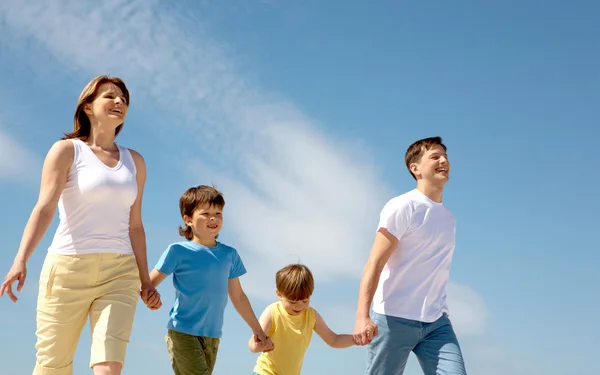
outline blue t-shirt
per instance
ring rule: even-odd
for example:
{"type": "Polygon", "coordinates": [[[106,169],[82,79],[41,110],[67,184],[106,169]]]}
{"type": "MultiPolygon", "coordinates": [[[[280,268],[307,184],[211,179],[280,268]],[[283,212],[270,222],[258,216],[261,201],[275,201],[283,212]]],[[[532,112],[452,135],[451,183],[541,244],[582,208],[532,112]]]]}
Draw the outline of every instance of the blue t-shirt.
{"type": "Polygon", "coordinates": [[[155,266],[157,270],[167,275],[173,275],[173,282],[176,293],[175,301],[170,313],[168,328],[173,330],[191,335],[217,338],[221,338],[224,312],[228,299],[228,280],[242,276],[247,272],[238,252],[233,248],[218,242],[215,247],[208,247],[197,244],[191,241],[183,241],[169,245],[155,266]]]}

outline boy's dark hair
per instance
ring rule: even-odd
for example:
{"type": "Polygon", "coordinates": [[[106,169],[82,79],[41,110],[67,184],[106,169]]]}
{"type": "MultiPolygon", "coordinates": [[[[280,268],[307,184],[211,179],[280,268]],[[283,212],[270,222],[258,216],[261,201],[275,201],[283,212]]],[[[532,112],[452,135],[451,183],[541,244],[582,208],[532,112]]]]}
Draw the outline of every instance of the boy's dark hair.
{"type": "Polygon", "coordinates": [[[312,273],[309,268],[301,264],[291,264],[279,270],[276,274],[276,286],[277,290],[282,296],[291,301],[300,301],[310,298],[314,290],[314,279],[312,273]]]}
{"type": "MultiPolygon", "coordinates": [[[[179,201],[179,205],[182,219],[186,215],[190,217],[194,214],[193,213],[199,206],[204,205],[213,206],[221,209],[225,206],[225,201],[222,193],[213,187],[204,185],[190,188],[184,192],[179,201]]],[[[191,227],[185,225],[179,228],[179,234],[189,240],[193,239],[193,235],[191,227]]]]}
{"type": "Polygon", "coordinates": [[[416,181],[416,177],[409,168],[412,163],[419,163],[424,153],[429,150],[436,145],[441,145],[445,152],[447,149],[443,143],[441,137],[437,136],[436,137],[432,137],[421,139],[415,142],[409,146],[406,152],[405,157],[405,162],[409,172],[413,177],[416,181]]]}

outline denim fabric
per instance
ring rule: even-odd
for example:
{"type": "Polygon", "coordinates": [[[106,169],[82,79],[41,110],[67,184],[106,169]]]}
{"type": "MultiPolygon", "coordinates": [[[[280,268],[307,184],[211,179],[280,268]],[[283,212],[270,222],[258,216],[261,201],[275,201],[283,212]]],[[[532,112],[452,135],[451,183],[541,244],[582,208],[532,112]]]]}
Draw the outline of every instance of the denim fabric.
{"type": "Polygon", "coordinates": [[[404,371],[410,352],[414,352],[422,368],[424,375],[466,375],[465,367],[461,350],[451,323],[447,315],[443,314],[437,321],[427,323],[379,314],[372,312],[372,319],[378,327],[378,334],[367,348],[367,375],[402,375],[404,371]]]}

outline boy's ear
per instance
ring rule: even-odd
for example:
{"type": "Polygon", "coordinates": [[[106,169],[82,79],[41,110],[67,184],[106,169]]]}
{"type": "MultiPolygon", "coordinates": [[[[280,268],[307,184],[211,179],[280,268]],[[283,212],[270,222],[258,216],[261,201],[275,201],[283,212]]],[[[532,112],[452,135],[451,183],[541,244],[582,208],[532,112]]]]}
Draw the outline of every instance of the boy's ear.
{"type": "Polygon", "coordinates": [[[276,289],[276,294],[279,299],[282,299],[283,298],[280,292],[276,289]]]}
{"type": "Polygon", "coordinates": [[[191,219],[188,215],[184,215],[183,217],[183,221],[185,225],[190,226],[191,226],[191,219]]]}

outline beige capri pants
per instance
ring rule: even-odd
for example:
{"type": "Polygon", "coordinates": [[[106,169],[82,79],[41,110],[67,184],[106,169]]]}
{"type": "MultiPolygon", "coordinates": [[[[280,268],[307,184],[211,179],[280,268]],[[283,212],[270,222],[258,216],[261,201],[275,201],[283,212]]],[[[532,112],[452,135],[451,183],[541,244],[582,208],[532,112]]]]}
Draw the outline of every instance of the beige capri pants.
{"type": "Polygon", "coordinates": [[[134,255],[102,253],[71,255],[60,255],[48,253],[41,272],[37,305],[37,322],[36,365],[32,375],[73,375],[73,359],[82,330],[89,315],[92,341],[91,348],[90,367],[103,362],[114,361],[123,364],[130,336],[139,295],[140,282],[138,270],[134,255]]]}

